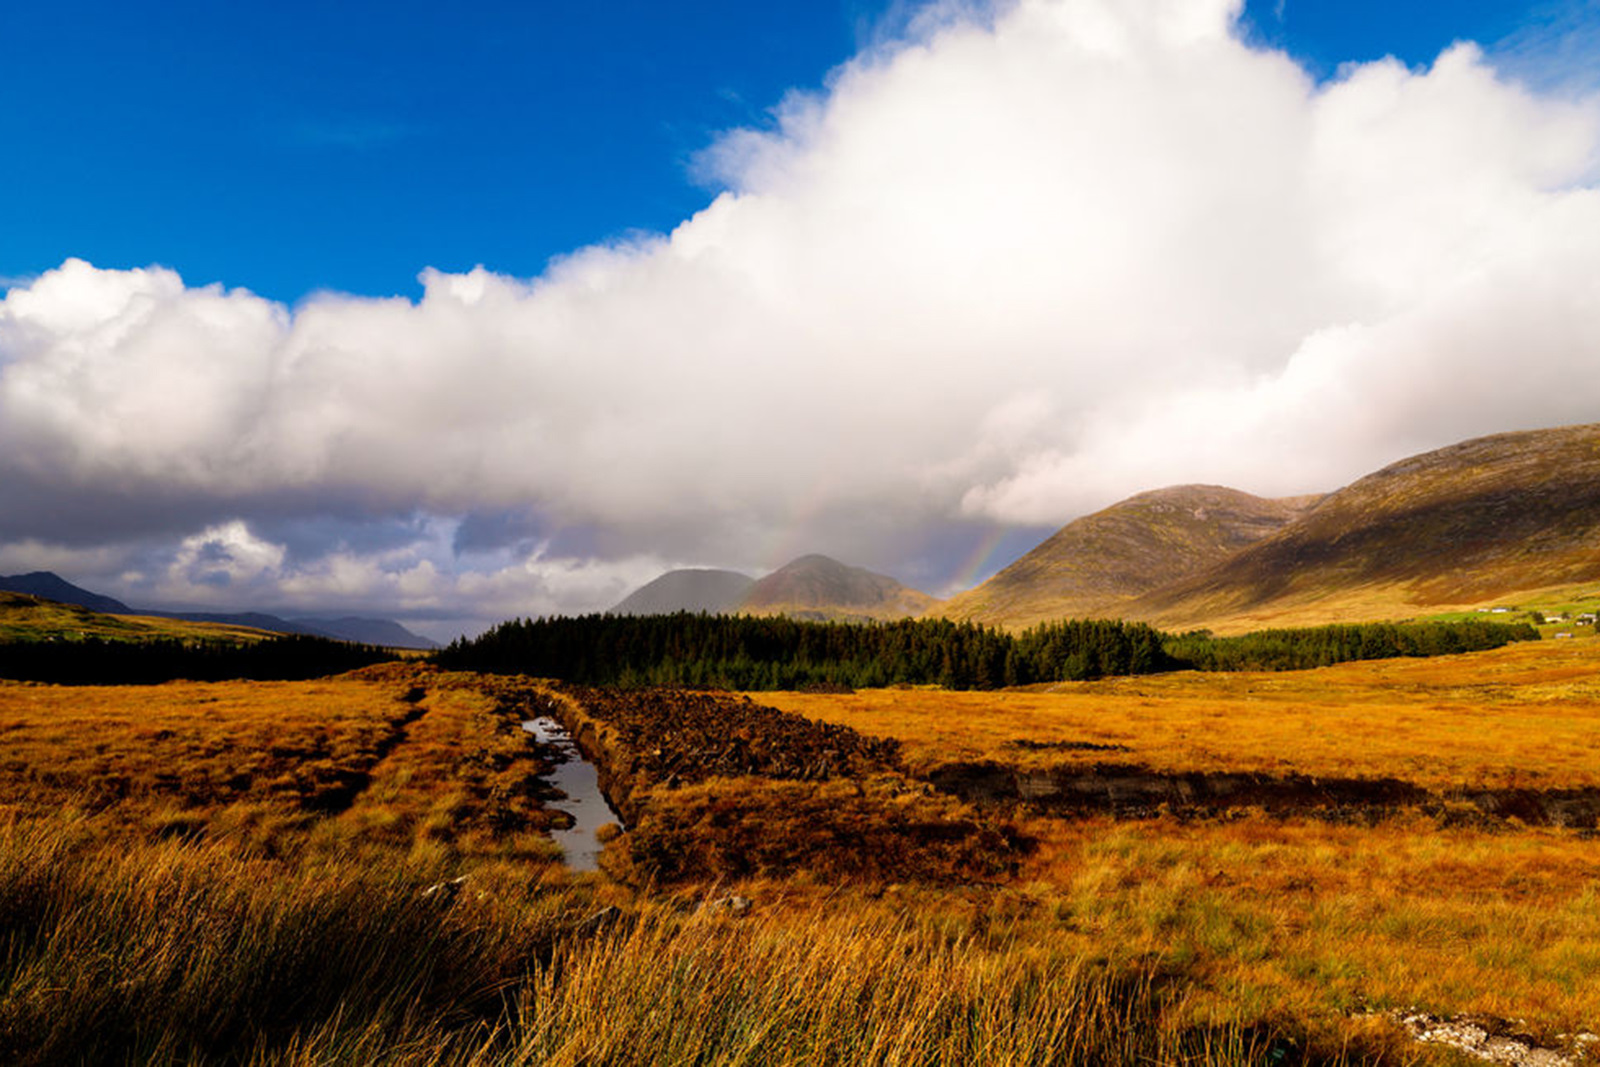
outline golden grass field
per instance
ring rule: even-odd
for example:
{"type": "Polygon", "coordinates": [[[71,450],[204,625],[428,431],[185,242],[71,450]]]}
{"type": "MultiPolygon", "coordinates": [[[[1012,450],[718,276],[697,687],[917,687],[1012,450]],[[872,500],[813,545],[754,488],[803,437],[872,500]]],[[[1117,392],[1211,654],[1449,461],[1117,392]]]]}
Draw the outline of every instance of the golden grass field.
{"type": "Polygon", "coordinates": [[[1451,593],[1447,581],[1427,590],[1406,579],[1339,585],[1300,599],[1286,598],[1247,608],[1219,604],[1214,606],[1189,606],[1181,610],[1156,610],[1136,615],[1161,628],[1177,632],[1201,625],[1219,635],[1237,635],[1265,629],[1319,626],[1334,620],[1344,623],[1443,618],[1484,618],[1476,609],[1489,605],[1514,605],[1520,610],[1552,610],[1560,607],[1592,612],[1600,603],[1600,591],[1592,580],[1579,584],[1540,586],[1509,585],[1506,591],[1486,600],[1482,590],[1464,589],[1451,593]]]}
{"type": "Polygon", "coordinates": [[[526,742],[516,715],[464,679],[390,663],[332,679],[303,682],[170,683],[158,686],[65,687],[0,681],[0,818],[33,819],[79,812],[110,835],[214,837],[265,855],[334,854],[345,857],[406,855],[459,864],[465,857],[552,864],[559,855],[542,832],[552,817],[536,799],[538,776],[549,769],[526,742]]]}
{"type": "Polygon", "coordinates": [[[1307,671],[1216,673],[1182,672],[990,692],[887,688],[846,695],[787,693],[751,694],[773,706],[900,740],[910,768],[919,772],[959,760],[996,759],[1018,766],[1132,761],[1160,771],[1254,771],[1352,777],[1398,777],[1426,787],[1475,786],[1575,787],[1600,785],[1600,640],[1532,641],[1462,656],[1358,662],[1307,671]],[[1126,752],[1027,750],[1016,742],[1084,742],[1125,746],[1126,752]]]}
{"type": "Polygon", "coordinates": [[[804,785],[751,778],[648,791],[715,858],[728,803],[742,802],[793,841],[790,874],[661,885],[567,872],[543,830],[557,818],[542,801],[540,753],[518,727],[520,685],[395,663],[316,682],[73,688],[0,682],[0,1059],[8,1062],[361,1063],[1113,1063],[1454,1062],[1447,1051],[1409,1044],[1376,1011],[1412,1007],[1517,1020],[1552,1047],[1600,1024],[1600,850],[1590,831],[1406,810],[1339,816],[1259,810],[1066,817],[1015,803],[961,810],[1022,843],[1000,869],[966,881],[849,873],[823,854],[859,844],[785,799],[926,805],[917,777],[952,762],[987,760],[1026,770],[1133,763],[1157,773],[1222,772],[1399,779],[1438,791],[1469,787],[1557,790],[1600,787],[1600,639],[1527,643],[1467,656],[1354,664],[1285,674],[1170,674],[979,694],[913,688],[841,694],[752,693],[759,702],[900,741],[905,776],[804,785]],[[732,893],[753,902],[742,918],[695,907],[732,893]],[[1118,745],[1125,751],[1038,747],[1054,742],[1118,745]],[[464,875],[462,891],[425,892],[464,875]]]}
{"type": "MultiPolygon", "coordinates": [[[[1600,853],[1592,832],[1399,811],[1371,821],[1236,809],[1214,818],[1056,818],[1023,810],[1020,827],[1040,842],[1005,889],[1020,909],[1087,950],[1115,957],[1153,954],[1180,963],[1193,980],[1191,1007],[1214,1017],[1292,1016],[1331,1020],[1367,1005],[1518,1018],[1554,1035],[1600,1024],[1600,853]]],[[[1537,790],[1593,789],[1600,781],[1600,639],[1522,644],[1466,656],[1361,663],[1283,674],[1182,674],[1076,683],[1001,693],[882,690],[843,695],[763,694],[774,705],[901,740],[908,766],[924,774],[954,760],[992,760],[1019,768],[1128,762],[1166,773],[1233,771],[1405,780],[1432,789],[1481,786],[1537,790]],[[1122,744],[1128,751],[1024,749],[1017,740],[1122,744]]]]}

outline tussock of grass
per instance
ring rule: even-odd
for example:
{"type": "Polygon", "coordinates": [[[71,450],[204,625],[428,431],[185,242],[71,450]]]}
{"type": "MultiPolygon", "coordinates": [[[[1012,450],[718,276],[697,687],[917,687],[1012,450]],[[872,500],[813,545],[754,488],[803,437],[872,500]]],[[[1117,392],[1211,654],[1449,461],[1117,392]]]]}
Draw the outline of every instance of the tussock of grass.
{"type": "Polygon", "coordinates": [[[443,1064],[1278,1063],[1292,1037],[1235,1026],[1198,1030],[1175,1023],[1175,992],[1149,967],[1114,972],[1018,932],[969,938],[878,910],[856,908],[733,919],[658,903],[598,916],[584,891],[532,887],[519,896],[425,890],[438,871],[412,865],[327,864],[297,869],[241,856],[218,843],[96,848],[87,826],[60,821],[0,827],[0,1059],[17,1066],[66,1063],[443,1064]]]}
{"type": "Polygon", "coordinates": [[[518,942],[488,935],[501,932],[459,920],[440,895],[423,897],[425,871],[367,872],[353,866],[290,871],[216,847],[166,843],[130,849],[94,848],[69,824],[0,830],[0,1058],[9,1063],[152,1062],[165,1058],[225,1061],[241,1048],[282,1040],[297,1030],[351,1015],[402,1033],[414,1013],[440,1018],[494,1009],[500,988],[520,971],[522,957],[536,947],[530,933],[518,942]]]}

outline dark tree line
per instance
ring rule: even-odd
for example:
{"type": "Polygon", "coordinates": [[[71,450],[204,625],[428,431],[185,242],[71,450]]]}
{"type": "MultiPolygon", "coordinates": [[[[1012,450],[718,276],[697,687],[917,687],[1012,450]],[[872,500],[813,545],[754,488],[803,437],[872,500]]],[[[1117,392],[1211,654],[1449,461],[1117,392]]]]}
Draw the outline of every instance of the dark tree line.
{"type": "Polygon", "coordinates": [[[1115,622],[1064,622],[1038,627],[1018,637],[980,625],[942,620],[905,620],[880,624],[812,622],[786,618],[677,613],[657,616],[596,615],[507,621],[474,640],[458,640],[435,655],[444,668],[547,675],[589,685],[655,685],[752,689],[797,689],[815,686],[873,687],[900,684],[939,684],[951,688],[982,688],[1147,671],[1162,663],[1159,632],[1143,624],[1115,622]]]}
{"type": "MultiPolygon", "coordinates": [[[[507,621],[473,640],[458,639],[434,657],[446,669],[532,674],[598,686],[663,686],[761,690],[935,684],[954,689],[978,689],[1176,670],[1288,670],[1355,660],[1477,651],[1539,636],[1531,626],[1483,622],[1347,625],[1265,631],[1221,639],[1202,632],[1170,636],[1139,622],[1073,620],[1042,624],[1017,635],[975,624],[938,620],[904,620],[880,624],[811,622],[781,617],[728,616],[681,613],[656,616],[597,615],[507,621]]],[[[252,644],[166,640],[138,643],[100,640],[0,643],[0,678],[67,684],[146,684],[175,680],[292,680],[325,676],[394,658],[387,649],[300,635],[287,635],[252,644]]]]}
{"type": "Polygon", "coordinates": [[[1452,623],[1374,624],[1332,625],[1312,628],[1264,630],[1236,637],[1218,638],[1202,632],[1167,637],[1164,648],[1176,663],[1188,668],[1211,671],[1307,669],[1349,661],[1404,657],[1424,657],[1485,650],[1516,641],[1540,639],[1533,626],[1470,620],[1452,623]]]}
{"type": "Polygon", "coordinates": [[[0,678],[63,684],[151,684],[180,679],[199,681],[247,680],[297,680],[326,676],[395,658],[394,653],[382,648],[302,635],[285,635],[250,644],[164,640],[144,642],[112,641],[95,638],[73,641],[0,643],[0,678]]]}
{"type": "Polygon", "coordinates": [[[955,689],[974,689],[1174,670],[1298,669],[1351,660],[1473,651],[1539,636],[1529,627],[1477,622],[1399,625],[1375,624],[1269,631],[1233,638],[1215,638],[1202,632],[1169,636],[1141,623],[1096,620],[1043,623],[1016,636],[980,625],[942,620],[906,620],[881,624],[808,622],[788,618],[682,614],[650,616],[595,615],[507,621],[473,640],[459,639],[435,655],[443,668],[557,677],[587,685],[710,687],[757,690],[844,686],[859,688],[904,684],[936,684],[955,689]]]}

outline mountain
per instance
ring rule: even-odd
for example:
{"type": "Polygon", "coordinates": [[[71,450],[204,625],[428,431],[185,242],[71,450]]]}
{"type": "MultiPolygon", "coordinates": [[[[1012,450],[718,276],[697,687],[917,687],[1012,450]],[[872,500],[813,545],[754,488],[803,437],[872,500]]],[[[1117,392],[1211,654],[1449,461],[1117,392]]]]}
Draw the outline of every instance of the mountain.
{"type": "Polygon", "coordinates": [[[293,620],[258,612],[219,613],[136,610],[111,597],[95,593],[72,584],[52,572],[41,571],[17,576],[0,576],[0,591],[24,594],[63,604],[79,606],[103,614],[146,617],[215,624],[222,627],[300,634],[399,648],[429,649],[438,647],[437,643],[414,633],[392,620],[349,617],[331,619],[305,618],[293,620]]]}
{"type": "Polygon", "coordinates": [[[161,617],[247,627],[280,633],[297,634],[396,648],[431,649],[439,647],[437,642],[412,632],[393,620],[348,616],[337,618],[306,617],[289,619],[260,612],[219,613],[215,612],[181,612],[161,611],[145,613],[161,617]]]}
{"type": "Polygon", "coordinates": [[[433,649],[440,647],[437,642],[413,632],[393,620],[346,616],[337,618],[299,618],[287,620],[291,624],[306,626],[339,639],[390,648],[433,649]]]}
{"type": "Polygon", "coordinates": [[[1206,625],[1221,630],[1402,617],[1472,607],[1600,580],[1600,424],[1481,437],[1402,460],[1329,495],[1295,521],[1203,571],[1147,593],[1127,605],[1127,615],[1170,627],[1206,625]]]}
{"type": "Polygon", "coordinates": [[[718,614],[736,612],[755,584],[754,579],[733,571],[710,569],[681,569],[667,572],[636,590],[610,610],[612,614],[627,615],[669,614],[681,611],[718,614]]]}
{"type": "Polygon", "coordinates": [[[25,594],[60,603],[80,606],[99,613],[114,614],[134,614],[130,608],[113,598],[89,591],[68,582],[51,572],[38,571],[26,574],[11,576],[0,576],[0,591],[25,594]]]}
{"type": "Polygon", "coordinates": [[[808,555],[799,558],[754,583],[741,606],[742,611],[753,614],[784,614],[799,618],[853,620],[902,618],[921,614],[936,602],[933,597],[904,585],[892,578],[857,567],[851,567],[823,555],[808,555]]]}
{"type": "Polygon", "coordinates": [[[0,591],[0,642],[74,640],[88,637],[114,641],[188,641],[201,640],[237,643],[249,643],[269,638],[272,634],[255,629],[140,615],[97,612],[74,603],[52,600],[28,594],[0,591]]]}
{"type": "Polygon", "coordinates": [[[1245,547],[1284,528],[1318,500],[1315,496],[1270,500],[1221,486],[1184,485],[1145,492],[1072,522],[987,581],[936,606],[931,614],[1010,627],[1024,627],[1047,619],[1124,615],[1134,598],[1226,560],[1245,547]]]}
{"type": "Polygon", "coordinates": [[[333,634],[316,626],[287,620],[275,615],[258,612],[188,612],[157,610],[139,612],[148,616],[178,620],[209,623],[227,626],[239,626],[280,633],[333,638],[333,634]]]}

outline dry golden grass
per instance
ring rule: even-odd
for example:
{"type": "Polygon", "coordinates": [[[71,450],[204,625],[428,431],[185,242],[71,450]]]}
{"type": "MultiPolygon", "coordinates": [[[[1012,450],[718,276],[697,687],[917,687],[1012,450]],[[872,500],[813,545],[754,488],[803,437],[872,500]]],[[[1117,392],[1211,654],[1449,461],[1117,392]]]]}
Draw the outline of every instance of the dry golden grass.
{"type": "Polygon", "coordinates": [[[538,776],[549,770],[519,726],[520,715],[464,678],[403,664],[386,664],[339,677],[308,682],[171,683],[159,686],[62,687],[0,681],[0,818],[49,818],[67,808],[93,814],[102,832],[110,835],[216,837],[273,857],[309,852],[350,858],[413,854],[441,864],[496,861],[550,868],[558,855],[543,831],[561,817],[541,806],[538,776]]]}
{"type": "MultiPolygon", "coordinates": [[[[338,1063],[1026,1063],[1273,1062],[1273,1031],[1195,1029],[1181,989],[1158,981],[1149,959],[1103,967],[1071,932],[1032,922],[1018,890],[957,888],[904,901],[893,891],[876,897],[810,878],[740,884],[760,902],[744,919],[694,911],[707,886],[642,897],[555,868],[530,777],[539,769],[512,697],[521,684],[390,664],[319,682],[83,688],[1,684],[0,843],[0,1060],[21,1064],[150,1062],[327,1064],[338,1063]],[[430,885],[463,873],[466,891],[438,892],[430,885]]],[[[752,811],[767,824],[833,815],[788,803],[807,783],[751,781],[752,811]]],[[[814,798],[849,815],[853,787],[840,780],[814,798]]],[[[710,799],[723,779],[680,792],[710,799]]],[[[847,825],[835,851],[861,847],[847,825]]],[[[879,849],[898,847],[893,826],[885,830],[879,849]]]]}
{"type": "Polygon", "coordinates": [[[0,775],[8,808],[27,816],[72,802],[92,810],[167,805],[206,810],[249,800],[314,811],[343,774],[358,774],[375,762],[379,744],[411,710],[394,687],[342,679],[292,683],[172,683],[160,686],[62,687],[0,681],[0,733],[5,739],[0,775]]]}
{"type": "Polygon", "coordinates": [[[1034,905],[1038,921],[1086,950],[1120,960],[1156,956],[1183,971],[1192,983],[1190,1003],[1198,1018],[1243,1020],[1284,1016],[1329,1022],[1368,1006],[1396,1009],[1416,1005],[1444,1014],[1471,1013],[1523,1019],[1547,1035],[1593,1028],[1600,1016],[1600,859],[1590,842],[1564,830],[1487,831],[1462,828],[1441,830],[1429,820],[1398,818],[1370,826],[1254,816],[1230,821],[1183,822],[1172,818],[1135,821],[1041,819],[1026,825],[1042,843],[1015,885],[1034,905]]]}
{"type": "MultiPolygon", "coordinates": [[[[1210,819],[1059,818],[1024,809],[995,811],[1031,842],[1004,868],[948,862],[945,877],[894,882],[882,874],[907,838],[868,810],[887,778],[803,784],[743,776],[647,790],[646,801],[668,805],[643,844],[722,872],[698,852],[735,843],[757,862],[725,868],[733,882],[626,888],[564,873],[543,833],[535,751],[518,729],[517,682],[390,664],[325,681],[75,689],[0,683],[0,914],[15,971],[0,966],[0,1040],[50,1018],[61,1042],[124,1015],[146,1051],[190,1022],[143,1023],[148,990],[180,989],[183,1013],[229,1021],[207,1053],[220,1063],[253,1047],[260,1063],[394,1062],[426,1047],[409,1062],[1006,1062],[1179,1062],[1199,1045],[1198,1063],[1277,1062],[1265,1045],[1248,1052],[1257,1025],[1283,1028],[1327,1051],[1352,1037],[1407,1063],[1358,1009],[1410,1006],[1520,1018],[1546,1036],[1600,1026],[1600,853],[1582,833],[1509,824],[1448,826],[1429,815],[1401,813],[1367,825],[1245,811],[1210,819]],[[308,968],[299,945],[319,944],[333,972],[394,985],[359,1012],[330,992],[311,1015],[280,979],[308,968]],[[445,918],[419,922],[414,904],[429,881],[466,873],[472,888],[445,918]],[[688,914],[699,899],[735,891],[756,902],[744,921],[688,914]],[[260,987],[285,1015],[256,1018],[247,991],[260,987]],[[584,925],[604,902],[623,906],[614,929],[584,925]],[[206,931],[197,964],[180,929],[206,931]],[[126,927],[90,921],[100,906],[126,927]]],[[[1391,661],[1281,674],[1152,676],[986,694],[901,689],[843,695],[756,694],[756,700],[898,740],[914,774],[951,760],[992,759],[1020,766],[1130,762],[1170,771],[1219,770],[1404,778],[1426,785],[1594,786],[1600,706],[1600,642],[1582,638],[1433,660],[1391,661]],[[1129,752],[1024,749],[1014,740],[1127,744],[1129,752]]]]}
{"type": "MultiPolygon", "coordinates": [[[[1296,1027],[1194,1027],[1177,988],[1149,965],[1110,969],[1073,950],[1067,940],[995,911],[904,911],[892,900],[832,900],[803,912],[765,904],[741,917],[666,901],[641,901],[599,912],[581,888],[523,884],[491,892],[429,893],[426,864],[341,862],[305,869],[238,856],[212,843],[95,845],[78,822],[60,820],[19,827],[0,824],[0,1061],[19,1067],[77,1064],[430,1065],[640,1065],[989,1064],[1228,1067],[1278,1064],[1302,1048],[1296,1027]]],[[[1391,1063],[1392,1038],[1348,1060],[1391,1063]]],[[[1311,1062],[1340,1064],[1343,1032],[1318,1043],[1332,1054],[1311,1062]]]]}
{"type": "MultiPolygon", "coordinates": [[[[1238,809],[1209,818],[1061,818],[1023,808],[1012,813],[1038,846],[991,901],[1006,900],[1038,933],[1118,961],[1159,957],[1193,981],[1187,1006],[1196,1019],[1298,1018],[1327,1024],[1368,1006],[1521,1018],[1545,1036],[1600,1026],[1600,856],[1588,832],[1465,818],[1459,823],[1414,811],[1348,821],[1238,809]]],[[[1441,792],[1457,786],[1559,790],[1600,785],[1600,639],[1519,645],[1466,656],[1364,663],[1282,674],[1174,674],[993,693],[887,690],[842,695],[764,694],[776,706],[899,740],[911,769],[924,773],[955,760],[992,760],[1020,768],[1138,763],[1158,772],[1237,771],[1363,778],[1397,777],[1441,792]],[[1015,740],[1126,745],[1129,751],[1044,750],[1013,745],[1015,740]]],[[[907,907],[950,905],[913,890],[907,907]]]]}
{"type": "Polygon", "coordinates": [[[1512,603],[1522,608],[1546,609],[1569,603],[1584,603],[1583,610],[1592,610],[1597,588],[1592,580],[1583,584],[1511,586],[1487,596],[1469,589],[1457,594],[1441,594],[1438,588],[1422,588],[1409,581],[1376,581],[1352,586],[1334,588],[1297,600],[1272,601],[1245,609],[1224,605],[1215,607],[1189,605],[1180,611],[1129,611],[1129,616],[1168,630],[1179,631],[1202,627],[1221,635],[1237,635],[1264,629],[1310,627],[1331,624],[1423,619],[1449,615],[1477,618],[1476,608],[1512,603]]]}
{"type": "Polygon", "coordinates": [[[1399,778],[1428,789],[1483,787],[1569,788],[1600,785],[1600,638],[1526,643],[1462,656],[1352,663],[1310,671],[1269,673],[1177,673],[994,692],[955,692],[933,689],[869,690],[847,695],[769,693],[756,696],[780,708],[899,740],[911,769],[922,774],[943,763],[990,758],[1021,767],[1136,763],[1160,772],[1243,771],[1348,778],[1399,778]],[[1020,740],[1126,746],[1126,751],[1027,750],[1011,743],[1020,740]]]}

